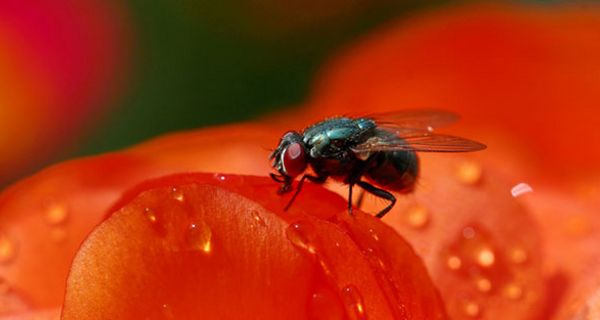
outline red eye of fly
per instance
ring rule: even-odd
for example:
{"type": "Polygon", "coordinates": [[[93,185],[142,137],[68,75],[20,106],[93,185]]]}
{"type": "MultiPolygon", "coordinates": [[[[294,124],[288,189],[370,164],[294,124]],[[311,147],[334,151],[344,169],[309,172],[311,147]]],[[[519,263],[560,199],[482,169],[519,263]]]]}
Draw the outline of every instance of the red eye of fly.
{"type": "Polygon", "coordinates": [[[284,173],[290,177],[294,177],[299,175],[305,171],[307,165],[304,148],[299,143],[295,142],[289,144],[284,151],[282,155],[282,161],[284,173]]]}

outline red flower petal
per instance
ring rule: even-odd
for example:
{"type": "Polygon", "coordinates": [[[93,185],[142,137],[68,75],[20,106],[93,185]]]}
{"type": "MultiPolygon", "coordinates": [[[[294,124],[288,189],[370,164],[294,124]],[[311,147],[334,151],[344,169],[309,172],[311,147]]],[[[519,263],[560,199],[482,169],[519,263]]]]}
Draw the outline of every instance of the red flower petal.
{"type": "Polygon", "coordinates": [[[523,145],[537,157],[537,166],[547,169],[555,176],[559,174],[572,175],[574,171],[585,174],[589,170],[597,171],[597,164],[600,160],[600,149],[589,147],[600,143],[600,114],[597,107],[600,103],[599,79],[600,65],[597,58],[600,54],[600,10],[598,6],[478,4],[455,7],[429,12],[372,35],[335,60],[322,78],[313,100],[315,114],[344,114],[361,111],[370,113],[408,108],[441,108],[458,112],[465,119],[459,127],[481,128],[485,131],[498,130],[502,135],[514,138],[512,145],[523,145]]]}
{"type": "MultiPolygon", "coordinates": [[[[147,179],[177,172],[206,170],[228,172],[266,174],[270,171],[267,148],[276,144],[278,135],[270,129],[255,125],[236,125],[166,136],[122,152],[70,161],[49,168],[3,191],[0,197],[0,273],[12,292],[18,295],[24,306],[35,308],[49,308],[59,306],[63,299],[65,282],[71,262],[81,243],[89,233],[103,218],[107,211],[127,189],[147,179]],[[241,135],[247,139],[238,139],[241,135]]],[[[11,310],[0,307],[0,314],[11,310]]]]}
{"type": "Polygon", "coordinates": [[[216,318],[305,319],[310,316],[316,319],[363,318],[431,319],[444,318],[443,308],[422,264],[407,244],[375,218],[356,212],[356,218],[351,218],[345,210],[345,201],[317,186],[307,185],[288,213],[281,210],[290,197],[276,195],[276,184],[267,178],[204,174],[174,176],[147,183],[136,189],[153,188],[136,196],[136,190],[122,200],[133,199],[98,227],[84,243],[73,263],[62,319],[127,318],[176,318],[197,317],[216,318]]]}

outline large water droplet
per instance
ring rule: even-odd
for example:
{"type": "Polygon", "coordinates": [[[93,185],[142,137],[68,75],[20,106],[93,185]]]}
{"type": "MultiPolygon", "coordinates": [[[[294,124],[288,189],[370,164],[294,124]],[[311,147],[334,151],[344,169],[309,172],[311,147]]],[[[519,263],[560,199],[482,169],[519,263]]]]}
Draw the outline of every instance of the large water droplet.
{"type": "Polygon", "coordinates": [[[174,187],[173,187],[171,191],[171,197],[177,201],[182,202],[185,200],[184,194],[178,189],[174,187]]]}
{"type": "Polygon", "coordinates": [[[267,226],[264,220],[261,216],[259,212],[256,210],[251,210],[250,213],[254,221],[259,225],[263,227],[267,226]]]}
{"type": "Polygon", "coordinates": [[[532,187],[526,183],[519,183],[512,188],[511,191],[512,196],[516,198],[517,197],[521,196],[524,194],[529,193],[533,191],[532,187]]]}
{"type": "Polygon", "coordinates": [[[209,226],[203,221],[199,220],[189,225],[185,235],[187,244],[189,249],[203,252],[207,254],[211,253],[213,249],[212,236],[212,232],[209,226]]]}
{"type": "Polygon", "coordinates": [[[5,234],[0,234],[0,263],[8,263],[12,261],[16,256],[17,252],[17,247],[15,242],[5,234]]]}
{"type": "Polygon", "coordinates": [[[481,312],[481,308],[479,304],[473,301],[465,301],[463,308],[463,311],[465,315],[471,317],[475,317],[479,316],[481,312]]]}
{"type": "Polygon", "coordinates": [[[473,161],[465,161],[460,164],[457,168],[456,174],[459,181],[464,184],[471,185],[477,184],[481,180],[482,174],[482,167],[477,162],[473,161]]]}
{"type": "Polygon", "coordinates": [[[46,202],[44,211],[45,217],[46,222],[51,225],[59,225],[65,223],[68,217],[69,211],[67,205],[59,202],[51,201],[47,203],[46,202]]]}
{"type": "Polygon", "coordinates": [[[354,320],[366,320],[367,318],[366,312],[362,296],[359,290],[353,285],[349,285],[342,289],[342,300],[343,300],[348,318],[354,320]]]}
{"type": "Polygon", "coordinates": [[[429,213],[427,208],[421,205],[416,205],[412,206],[406,211],[405,215],[406,219],[406,223],[411,227],[416,229],[420,229],[424,227],[428,224],[429,218],[429,213]]]}
{"type": "Polygon", "coordinates": [[[315,235],[314,226],[310,222],[304,221],[299,221],[291,224],[286,230],[286,235],[289,241],[294,245],[299,248],[312,254],[316,253],[315,235]]]}

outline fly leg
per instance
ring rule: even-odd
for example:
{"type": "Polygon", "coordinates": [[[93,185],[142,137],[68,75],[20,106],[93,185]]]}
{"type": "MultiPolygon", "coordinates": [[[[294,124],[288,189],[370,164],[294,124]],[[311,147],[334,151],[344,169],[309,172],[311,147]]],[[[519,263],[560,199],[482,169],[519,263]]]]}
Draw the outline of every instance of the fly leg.
{"type": "Polygon", "coordinates": [[[360,193],[355,206],[360,209],[362,205],[363,200],[364,200],[365,191],[363,188],[360,193]]]}
{"type": "Polygon", "coordinates": [[[389,212],[396,202],[396,198],[389,192],[378,188],[366,182],[362,181],[357,181],[357,184],[366,191],[376,196],[390,201],[390,204],[376,215],[377,218],[382,218],[388,212],[389,212]]]}
{"type": "Polygon", "coordinates": [[[321,184],[325,182],[327,178],[327,176],[314,176],[306,174],[299,180],[299,181],[295,192],[292,197],[288,203],[284,208],[284,211],[287,211],[292,204],[293,203],[300,192],[303,186],[305,179],[307,179],[314,183],[321,184]]]}

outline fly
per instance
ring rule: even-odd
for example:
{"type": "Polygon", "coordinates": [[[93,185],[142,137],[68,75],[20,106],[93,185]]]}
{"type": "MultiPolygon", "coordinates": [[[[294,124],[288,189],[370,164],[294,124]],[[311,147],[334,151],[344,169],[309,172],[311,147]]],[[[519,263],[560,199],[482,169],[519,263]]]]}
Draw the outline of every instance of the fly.
{"type": "Polygon", "coordinates": [[[370,194],[389,201],[388,205],[375,216],[381,218],[390,211],[396,202],[396,198],[390,191],[405,193],[412,192],[419,175],[419,163],[417,152],[467,152],[485,149],[485,145],[478,142],[455,136],[434,133],[434,129],[456,121],[458,117],[453,113],[435,110],[408,110],[361,117],[335,117],[316,123],[301,131],[288,131],[281,138],[278,146],[271,155],[272,166],[279,174],[271,173],[272,179],[281,184],[280,193],[292,192],[292,184],[295,178],[301,175],[294,194],[284,209],[289,208],[301,190],[305,179],[321,185],[330,177],[349,185],[348,212],[352,213],[352,197],[353,187],[357,185],[370,194]],[[305,172],[309,166],[313,169],[314,175],[305,172]]]}

